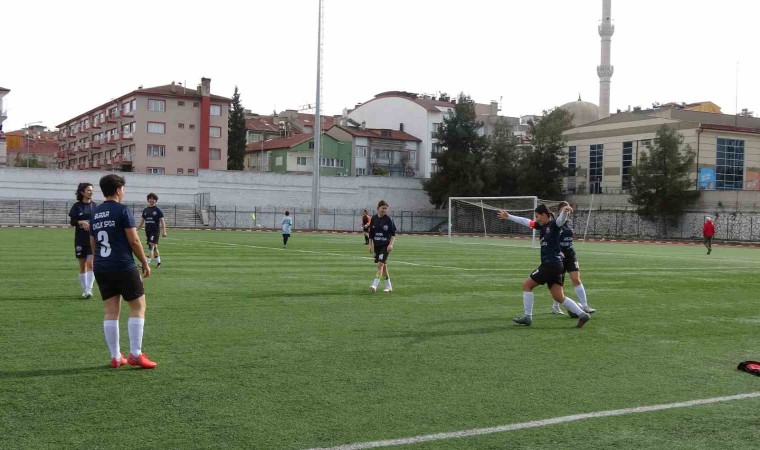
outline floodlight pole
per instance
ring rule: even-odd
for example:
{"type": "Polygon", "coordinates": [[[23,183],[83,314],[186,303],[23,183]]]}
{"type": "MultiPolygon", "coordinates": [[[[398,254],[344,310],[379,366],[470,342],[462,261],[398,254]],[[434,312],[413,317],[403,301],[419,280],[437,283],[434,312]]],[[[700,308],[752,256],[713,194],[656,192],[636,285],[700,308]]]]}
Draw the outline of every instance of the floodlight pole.
{"type": "Polygon", "coordinates": [[[312,197],[312,229],[319,230],[319,215],[320,169],[321,120],[320,113],[321,91],[321,82],[322,70],[321,61],[322,47],[323,1],[319,0],[318,40],[317,65],[316,98],[314,125],[314,149],[312,165],[313,174],[312,197]]]}

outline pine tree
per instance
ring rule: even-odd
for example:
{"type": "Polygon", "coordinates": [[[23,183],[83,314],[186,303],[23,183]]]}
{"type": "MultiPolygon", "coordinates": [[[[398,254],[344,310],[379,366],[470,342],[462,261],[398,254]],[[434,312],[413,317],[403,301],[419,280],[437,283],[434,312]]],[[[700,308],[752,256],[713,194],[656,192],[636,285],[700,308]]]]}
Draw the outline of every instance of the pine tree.
{"type": "Polygon", "coordinates": [[[661,218],[663,224],[676,225],[688,206],[697,200],[702,193],[692,189],[693,183],[689,178],[695,158],[695,153],[688,144],[682,151],[683,137],[673,128],[664,125],[658,129],[654,143],[647,146],[648,151],[640,155],[638,163],[631,171],[631,185],[629,202],[637,207],[637,213],[647,220],[654,221],[661,218]]]}
{"type": "Polygon", "coordinates": [[[493,134],[487,137],[488,145],[484,155],[483,172],[483,178],[486,185],[484,196],[511,196],[518,195],[519,154],[518,141],[511,132],[509,124],[504,120],[500,120],[495,125],[493,134]]]}
{"type": "Polygon", "coordinates": [[[246,140],[245,112],[240,100],[240,94],[236,85],[230,106],[228,122],[228,151],[227,170],[244,170],[244,163],[246,140]]]}
{"type": "Polygon", "coordinates": [[[529,132],[530,146],[522,149],[520,157],[518,182],[520,195],[534,195],[544,199],[553,199],[561,197],[564,177],[567,173],[565,157],[565,146],[566,140],[562,133],[572,127],[572,114],[561,108],[557,108],[549,112],[545,112],[542,118],[537,122],[530,121],[529,126],[529,132]]]}

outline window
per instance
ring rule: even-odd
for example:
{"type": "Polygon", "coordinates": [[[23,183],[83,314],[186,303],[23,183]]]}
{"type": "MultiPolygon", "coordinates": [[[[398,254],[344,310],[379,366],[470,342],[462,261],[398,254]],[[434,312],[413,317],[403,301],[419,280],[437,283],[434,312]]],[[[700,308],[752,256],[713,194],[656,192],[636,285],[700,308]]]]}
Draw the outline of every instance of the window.
{"type": "Polygon", "coordinates": [[[307,161],[307,157],[297,157],[297,165],[302,166],[306,166],[308,165],[307,161]]]}
{"type": "Polygon", "coordinates": [[[148,130],[147,128],[148,133],[157,134],[164,134],[165,132],[165,125],[164,123],[154,122],[148,122],[148,130]]]}
{"type": "Polygon", "coordinates": [[[262,140],[262,135],[257,133],[254,133],[249,131],[248,138],[248,143],[253,143],[258,142],[262,140]]]}
{"type": "Polygon", "coordinates": [[[177,168],[177,175],[182,175],[183,173],[183,169],[181,168],[177,168]]]}
{"type": "Polygon", "coordinates": [[[283,156],[276,156],[275,159],[275,165],[279,166],[282,165],[283,165],[283,156]]]}
{"type": "MultiPolygon", "coordinates": [[[[183,101],[178,101],[177,104],[177,106],[185,106],[185,102],[183,101]]],[[[182,169],[177,169],[180,170],[182,169]]]]}
{"type": "Polygon", "coordinates": [[[214,138],[218,138],[221,137],[221,127],[213,126],[211,126],[210,129],[210,137],[214,138]]]}
{"type": "Polygon", "coordinates": [[[179,123],[178,126],[179,129],[183,129],[185,128],[185,124],[183,123],[179,123]]]}
{"type": "Polygon", "coordinates": [[[194,124],[190,124],[189,127],[190,130],[194,130],[195,129],[195,125],[194,124]]]}
{"type": "Polygon", "coordinates": [[[568,146],[568,169],[567,173],[568,177],[567,184],[567,188],[569,192],[576,192],[576,178],[575,178],[577,167],[577,150],[576,146],[568,146]]]}
{"type": "Polygon", "coordinates": [[[356,175],[358,176],[362,176],[367,174],[367,172],[366,168],[356,168],[356,175]]]}
{"type": "Polygon", "coordinates": [[[622,155],[622,182],[621,187],[625,190],[629,190],[631,186],[631,175],[633,156],[633,142],[623,142],[622,155]]]}
{"type": "Polygon", "coordinates": [[[337,160],[334,158],[321,158],[320,161],[320,165],[323,167],[342,167],[342,165],[338,166],[339,162],[341,165],[343,161],[337,160]]]}
{"type": "Polygon", "coordinates": [[[184,149],[184,147],[182,146],[178,146],[177,149],[177,151],[182,152],[184,149]]]}
{"type": "Polygon", "coordinates": [[[409,161],[412,162],[416,162],[417,158],[417,152],[415,151],[410,151],[409,154],[409,161]]]}
{"type": "Polygon", "coordinates": [[[222,110],[221,105],[212,105],[214,104],[210,105],[210,115],[213,116],[221,116],[222,114],[222,110]]]}
{"type": "Polygon", "coordinates": [[[442,145],[437,143],[433,143],[431,149],[431,154],[434,155],[441,153],[442,149],[442,145]]]}
{"type": "Polygon", "coordinates": [[[194,102],[193,105],[193,107],[199,107],[199,102],[194,102]]]}
{"type": "Polygon", "coordinates": [[[221,160],[221,150],[212,148],[210,149],[209,150],[209,160],[221,160]]]}
{"type": "Polygon", "coordinates": [[[368,150],[366,146],[356,146],[355,155],[357,157],[359,157],[366,158],[368,150]]]}
{"type": "Polygon", "coordinates": [[[433,123],[432,125],[431,138],[437,138],[442,126],[442,123],[433,123]]]}
{"type": "Polygon", "coordinates": [[[188,148],[189,152],[194,152],[196,151],[196,147],[191,146],[188,148]]]}
{"type": "Polygon", "coordinates": [[[148,109],[149,111],[160,112],[164,112],[165,110],[165,101],[163,100],[149,99],[148,102],[148,109]]]}
{"type": "Polygon", "coordinates": [[[165,146],[161,145],[155,145],[149,144],[147,147],[147,156],[152,157],[164,157],[165,155],[165,146]]]}
{"type": "Polygon", "coordinates": [[[744,157],[744,140],[717,138],[716,159],[716,190],[743,190],[744,157]]]}
{"type": "Polygon", "coordinates": [[[315,144],[312,140],[310,143],[309,141],[309,149],[312,150],[315,148],[315,144]]]}
{"type": "Polygon", "coordinates": [[[191,175],[195,174],[195,169],[188,169],[188,174],[191,175]]]}
{"type": "Polygon", "coordinates": [[[165,168],[161,167],[147,167],[146,172],[148,174],[165,174],[165,168]]]}
{"type": "Polygon", "coordinates": [[[603,158],[604,144],[594,144],[590,146],[589,163],[589,179],[590,193],[597,193],[595,194],[603,193],[601,187],[603,179],[603,158]]]}

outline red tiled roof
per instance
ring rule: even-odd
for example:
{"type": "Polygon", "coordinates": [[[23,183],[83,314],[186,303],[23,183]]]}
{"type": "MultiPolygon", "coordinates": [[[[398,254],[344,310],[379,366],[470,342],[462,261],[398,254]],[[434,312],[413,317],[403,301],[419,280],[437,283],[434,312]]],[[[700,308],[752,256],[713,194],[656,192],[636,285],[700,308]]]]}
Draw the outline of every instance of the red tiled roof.
{"type": "Polygon", "coordinates": [[[306,133],[304,134],[297,134],[291,137],[270,139],[262,142],[251,143],[246,145],[246,153],[265,150],[269,150],[291,148],[304,142],[311,140],[314,136],[310,133],[306,133]]]}
{"type": "Polygon", "coordinates": [[[407,141],[421,142],[420,139],[403,131],[387,129],[378,129],[370,128],[362,129],[354,127],[346,127],[338,125],[334,126],[354,136],[367,137],[378,139],[396,140],[407,141]],[[390,132],[390,135],[383,135],[383,132],[390,132]]]}
{"type": "MultiPolygon", "coordinates": [[[[315,114],[297,113],[297,121],[303,126],[308,126],[313,128],[315,120],[315,114]]],[[[323,124],[323,130],[326,130],[332,127],[335,123],[336,119],[332,116],[320,115],[321,120],[323,124]]]]}
{"type": "Polygon", "coordinates": [[[271,132],[278,132],[278,126],[274,122],[273,116],[259,116],[257,117],[249,118],[245,120],[246,128],[248,130],[254,131],[271,132]]]}
{"type": "MultiPolygon", "coordinates": [[[[151,88],[137,89],[105,103],[82,114],[73,117],[56,126],[56,128],[60,128],[64,125],[68,123],[88,116],[95,112],[115,104],[128,97],[135,95],[144,95],[159,96],[175,98],[183,98],[200,99],[201,95],[196,90],[177,85],[170,85],[157,86],[151,88]],[[171,91],[173,86],[176,92],[171,91]]],[[[231,102],[231,99],[217,95],[211,94],[209,98],[213,101],[226,102],[231,102]]]]}

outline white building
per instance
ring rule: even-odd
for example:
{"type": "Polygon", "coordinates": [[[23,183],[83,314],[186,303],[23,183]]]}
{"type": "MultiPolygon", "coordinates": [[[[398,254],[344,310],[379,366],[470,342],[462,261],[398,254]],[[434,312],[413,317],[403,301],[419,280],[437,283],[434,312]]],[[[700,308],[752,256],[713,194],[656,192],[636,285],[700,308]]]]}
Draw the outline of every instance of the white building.
{"type": "Polygon", "coordinates": [[[6,111],[3,105],[3,97],[11,90],[4,88],[0,87],[0,167],[7,166],[7,152],[6,139],[4,134],[2,125],[4,121],[7,117],[6,111]]]}
{"type": "Polygon", "coordinates": [[[402,91],[388,91],[377,95],[371,100],[359,105],[347,116],[356,122],[365,124],[368,128],[397,130],[405,132],[420,139],[418,151],[419,177],[427,178],[437,170],[436,163],[436,157],[442,148],[434,136],[442,124],[444,117],[452,112],[455,107],[455,100],[438,100],[428,97],[402,91]]]}

